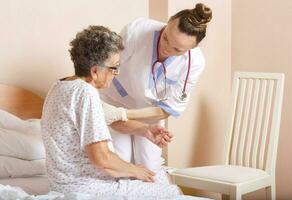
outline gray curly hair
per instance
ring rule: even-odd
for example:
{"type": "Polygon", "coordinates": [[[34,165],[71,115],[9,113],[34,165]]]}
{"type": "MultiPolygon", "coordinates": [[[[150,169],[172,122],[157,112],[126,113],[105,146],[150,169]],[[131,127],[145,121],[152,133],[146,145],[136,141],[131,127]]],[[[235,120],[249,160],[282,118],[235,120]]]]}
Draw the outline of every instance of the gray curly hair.
{"type": "Polygon", "coordinates": [[[71,57],[72,62],[73,60],[75,71],[75,75],[82,77],[86,77],[90,75],[90,71],[91,67],[98,65],[102,66],[107,59],[114,53],[117,53],[123,50],[124,48],[123,42],[121,36],[107,28],[102,26],[89,26],[88,28],[76,34],[76,37],[70,43],[71,49],[69,50],[71,57]]]}

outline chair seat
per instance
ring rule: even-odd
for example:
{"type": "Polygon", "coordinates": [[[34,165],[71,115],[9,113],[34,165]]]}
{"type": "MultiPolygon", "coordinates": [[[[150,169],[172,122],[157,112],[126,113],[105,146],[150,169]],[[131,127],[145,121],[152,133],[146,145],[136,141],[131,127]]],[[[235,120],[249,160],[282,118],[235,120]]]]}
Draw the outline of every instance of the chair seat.
{"type": "Polygon", "coordinates": [[[262,170],[240,166],[228,165],[216,165],[212,166],[208,166],[191,168],[179,169],[174,171],[173,174],[174,176],[178,175],[194,177],[208,179],[210,179],[223,182],[232,183],[230,184],[242,183],[253,180],[267,177],[271,176],[268,173],[262,170]]]}

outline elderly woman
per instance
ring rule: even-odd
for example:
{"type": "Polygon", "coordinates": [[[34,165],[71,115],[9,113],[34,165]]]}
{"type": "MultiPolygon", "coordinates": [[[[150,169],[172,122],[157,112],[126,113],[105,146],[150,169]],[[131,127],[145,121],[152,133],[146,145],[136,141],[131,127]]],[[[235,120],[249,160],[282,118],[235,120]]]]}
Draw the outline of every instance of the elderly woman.
{"type": "MultiPolygon", "coordinates": [[[[42,120],[41,120],[44,144],[45,144],[48,176],[51,190],[64,193],[71,192],[89,193],[99,195],[108,195],[151,196],[162,197],[171,196],[179,194],[179,189],[174,185],[158,183],[160,181],[154,181],[154,173],[140,165],[135,165],[124,161],[115,154],[111,144],[111,137],[105,120],[105,116],[99,94],[97,89],[103,89],[109,87],[114,76],[118,74],[119,68],[120,51],[124,48],[120,36],[106,28],[101,26],[91,26],[77,34],[75,39],[71,43],[70,55],[75,67],[75,75],[70,77],[59,80],[52,86],[47,95],[44,106],[42,120]]],[[[124,122],[119,121],[111,124],[114,129],[139,135],[147,138],[157,145],[162,146],[169,142],[171,135],[162,128],[157,126],[152,126],[133,120],[129,120],[124,122]]]]}

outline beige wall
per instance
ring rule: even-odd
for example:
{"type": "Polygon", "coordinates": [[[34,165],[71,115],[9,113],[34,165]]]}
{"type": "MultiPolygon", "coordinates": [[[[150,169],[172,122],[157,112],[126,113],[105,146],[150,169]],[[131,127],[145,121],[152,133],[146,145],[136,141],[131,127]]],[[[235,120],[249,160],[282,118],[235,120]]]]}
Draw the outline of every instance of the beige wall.
{"type": "Polygon", "coordinates": [[[139,16],[148,17],[148,0],[125,0],[121,1],[113,0],[88,0],[84,1],[58,0],[43,1],[33,0],[10,0],[8,1],[1,1],[0,12],[0,22],[1,26],[0,37],[0,83],[12,84],[26,88],[44,96],[54,80],[69,75],[73,73],[73,67],[68,53],[69,43],[72,40],[76,33],[91,24],[101,24],[109,27],[116,31],[118,31],[127,23],[139,16]]]}
{"type": "MultiPolygon", "coordinates": [[[[267,0],[255,0],[251,1],[241,0],[234,0],[232,6],[232,71],[250,71],[273,72],[278,72],[285,73],[286,77],[285,83],[284,100],[280,136],[279,141],[277,167],[276,175],[277,195],[278,200],[292,199],[292,192],[291,188],[292,182],[292,175],[291,171],[292,167],[292,150],[291,146],[292,136],[292,125],[291,121],[292,115],[292,63],[292,28],[291,24],[292,14],[292,0],[286,0],[277,1],[267,0]]],[[[246,199],[262,199],[266,196],[263,191],[256,194],[248,195],[246,199]]]]}
{"type": "Polygon", "coordinates": [[[156,20],[166,22],[168,19],[168,0],[149,0],[149,17],[156,20]]]}

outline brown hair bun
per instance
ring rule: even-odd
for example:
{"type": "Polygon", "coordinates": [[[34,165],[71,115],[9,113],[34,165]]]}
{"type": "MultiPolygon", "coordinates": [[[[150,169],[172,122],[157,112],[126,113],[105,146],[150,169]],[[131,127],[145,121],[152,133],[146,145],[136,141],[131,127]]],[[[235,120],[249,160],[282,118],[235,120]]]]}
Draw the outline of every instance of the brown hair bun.
{"type": "Polygon", "coordinates": [[[171,17],[169,21],[176,20],[178,20],[178,27],[181,32],[191,36],[193,36],[197,37],[197,43],[199,43],[205,36],[206,35],[207,23],[211,21],[212,17],[212,10],[208,7],[201,3],[197,3],[194,9],[185,9],[180,11],[171,17]]]}
{"type": "Polygon", "coordinates": [[[212,17],[212,10],[208,7],[201,3],[197,3],[199,4],[196,4],[195,8],[191,10],[191,13],[188,18],[189,22],[193,24],[194,26],[199,25],[204,25],[211,21],[212,17]]]}

